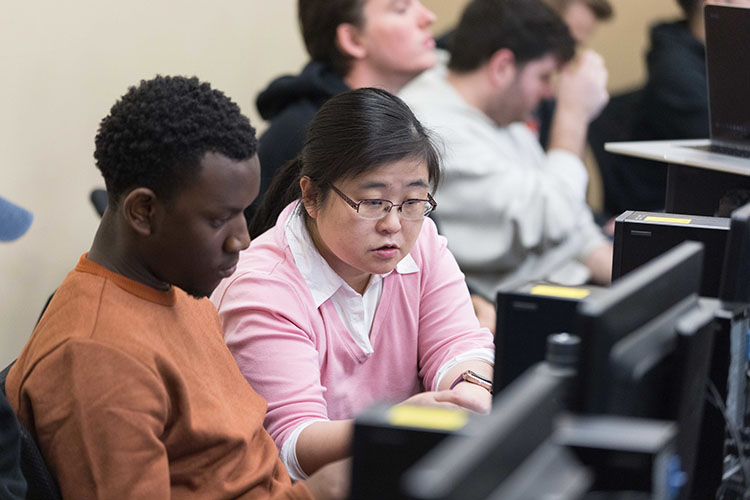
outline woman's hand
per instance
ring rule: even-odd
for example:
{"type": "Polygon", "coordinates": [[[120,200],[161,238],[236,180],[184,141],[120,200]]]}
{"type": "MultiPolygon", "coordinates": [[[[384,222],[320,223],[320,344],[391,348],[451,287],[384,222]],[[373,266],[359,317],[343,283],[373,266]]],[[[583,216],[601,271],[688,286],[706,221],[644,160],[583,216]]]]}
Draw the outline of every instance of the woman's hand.
{"type": "Polygon", "coordinates": [[[413,396],[399,404],[455,409],[460,408],[480,413],[489,413],[491,406],[491,394],[486,390],[474,384],[464,382],[459,384],[452,390],[430,391],[420,393],[413,396]],[[473,386],[474,388],[464,386],[473,386]],[[473,388],[480,389],[477,391],[473,388]]]}
{"type": "Polygon", "coordinates": [[[492,394],[486,389],[476,384],[465,381],[456,385],[450,392],[455,393],[454,397],[457,397],[461,402],[460,406],[475,412],[485,414],[489,414],[492,406],[492,394]]]}

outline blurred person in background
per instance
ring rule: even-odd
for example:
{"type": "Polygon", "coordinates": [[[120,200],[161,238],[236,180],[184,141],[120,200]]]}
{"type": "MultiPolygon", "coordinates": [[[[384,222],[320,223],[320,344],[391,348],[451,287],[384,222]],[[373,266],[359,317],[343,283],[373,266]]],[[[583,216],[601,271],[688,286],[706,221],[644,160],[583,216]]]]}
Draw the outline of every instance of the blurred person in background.
{"type": "Polygon", "coordinates": [[[319,108],[330,98],[347,90],[365,87],[378,87],[395,94],[410,80],[435,64],[435,43],[431,29],[436,16],[417,0],[298,0],[298,14],[301,32],[310,60],[299,75],[279,77],[258,95],[256,104],[261,117],[271,123],[260,139],[259,154],[261,169],[261,184],[258,198],[245,213],[249,223],[273,177],[285,163],[293,158],[301,151],[308,125],[319,108]]]}

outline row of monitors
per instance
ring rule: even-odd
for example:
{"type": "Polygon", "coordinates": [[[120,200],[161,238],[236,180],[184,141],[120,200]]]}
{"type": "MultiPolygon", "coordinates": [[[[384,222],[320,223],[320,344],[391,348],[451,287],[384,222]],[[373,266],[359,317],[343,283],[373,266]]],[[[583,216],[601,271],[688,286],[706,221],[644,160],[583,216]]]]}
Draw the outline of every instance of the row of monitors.
{"type": "MultiPolygon", "coordinates": [[[[676,470],[684,472],[685,482],[662,498],[690,498],[703,415],[706,383],[717,361],[728,356],[715,356],[716,312],[722,303],[750,303],[750,274],[741,267],[750,263],[750,205],[735,211],[725,235],[720,287],[716,294],[724,301],[701,299],[705,264],[716,267],[714,262],[705,262],[705,244],[689,240],[616,279],[608,289],[592,290],[584,300],[572,300],[575,308],[565,316],[572,319],[570,331],[582,339],[576,380],[565,394],[564,408],[578,415],[605,415],[675,421],[673,457],[678,459],[676,468],[664,466],[661,475],[663,491],[668,492],[676,470]]],[[[556,455],[549,472],[568,470],[567,478],[579,477],[578,492],[602,486],[618,474],[586,476],[588,469],[567,454],[569,449],[549,440],[551,424],[540,425],[539,415],[557,415],[550,408],[550,384],[530,383],[529,370],[512,383],[507,373],[495,372],[496,401],[492,414],[467,437],[450,432],[433,436],[432,451],[417,461],[406,474],[380,476],[377,482],[364,485],[363,457],[367,457],[367,469],[371,475],[375,463],[403,469],[412,462],[399,465],[398,449],[405,448],[394,440],[392,448],[382,435],[372,441],[365,435],[372,426],[355,426],[353,498],[378,498],[385,494],[393,498],[491,498],[510,484],[533,489],[544,487],[543,482],[513,478],[523,464],[544,446],[543,462],[556,455]],[[355,447],[369,444],[367,452],[355,447]]],[[[497,370],[509,354],[503,350],[502,302],[498,304],[497,370]]],[[[653,420],[630,427],[634,436],[642,436],[647,428],[656,437],[653,420]]],[[[712,459],[721,461],[721,448],[712,459]]],[[[653,484],[648,484],[649,491],[659,489],[653,484]]],[[[609,430],[612,435],[629,433],[609,430]]],[[[533,312],[529,301],[524,309],[533,312]]],[[[607,462],[600,457],[595,462],[607,462]]]]}
{"type": "MultiPolygon", "coordinates": [[[[743,304],[750,303],[750,272],[743,272],[742,262],[750,262],[750,204],[735,211],[730,219],[725,218],[628,211],[616,218],[612,278],[614,282],[636,269],[685,241],[698,241],[704,244],[703,266],[699,281],[699,296],[717,298],[726,303],[743,304]]],[[[496,361],[495,384],[500,388],[505,387],[533,364],[543,360],[547,333],[572,331],[575,326],[575,311],[580,303],[598,300],[600,295],[609,290],[595,286],[581,286],[574,289],[548,286],[540,282],[530,282],[514,289],[501,291],[497,294],[496,361]]]]}

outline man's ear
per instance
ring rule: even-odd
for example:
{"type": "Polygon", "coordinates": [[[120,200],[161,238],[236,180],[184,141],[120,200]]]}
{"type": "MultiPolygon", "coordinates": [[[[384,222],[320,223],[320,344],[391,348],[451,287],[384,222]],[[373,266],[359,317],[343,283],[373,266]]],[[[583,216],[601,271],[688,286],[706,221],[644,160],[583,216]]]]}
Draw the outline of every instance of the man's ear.
{"type": "Polygon", "coordinates": [[[510,49],[502,48],[493,53],[488,63],[489,78],[494,87],[505,88],[515,79],[516,73],[516,63],[514,54],[510,49]]]}
{"type": "Polygon", "coordinates": [[[153,191],[144,187],[139,187],[129,192],[124,198],[121,203],[122,208],[121,212],[127,223],[136,233],[142,236],[150,236],[153,231],[153,226],[157,197],[153,191]]]}
{"type": "Polygon", "coordinates": [[[318,193],[311,180],[308,176],[303,176],[300,180],[300,185],[302,196],[302,203],[309,216],[314,219],[317,218],[318,212],[318,193]]]}
{"type": "Polygon", "coordinates": [[[367,48],[361,43],[361,39],[359,29],[351,23],[342,23],[337,26],[336,31],[336,41],[341,51],[346,55],[355,59],[363,59],[367,54],[367,48]]]}

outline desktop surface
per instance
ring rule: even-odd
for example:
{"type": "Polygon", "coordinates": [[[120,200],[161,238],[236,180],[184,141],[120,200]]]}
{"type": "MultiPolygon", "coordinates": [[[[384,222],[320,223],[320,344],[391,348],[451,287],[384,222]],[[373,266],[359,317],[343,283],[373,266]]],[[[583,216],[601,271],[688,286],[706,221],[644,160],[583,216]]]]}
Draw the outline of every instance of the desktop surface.
{"type": "Polygon", "coordinates": [[[710,145],[710,139],[688,139],[682,140],[629,141],[625,142],[610,142],[605,144],[605,150],[612,153],[658,161],[670,164],[686,166],[745,176],[750,176],[750,159],[737,157],[710,151],[703,149],[710,145]]]}

